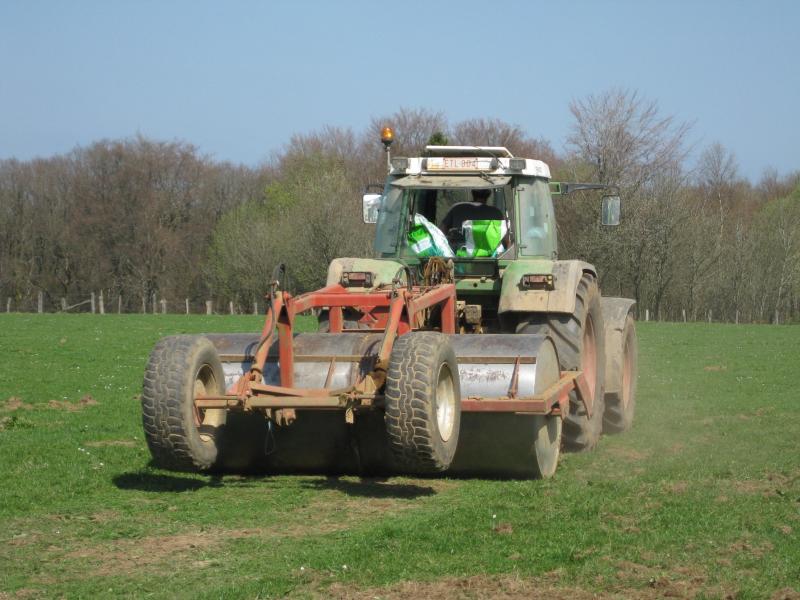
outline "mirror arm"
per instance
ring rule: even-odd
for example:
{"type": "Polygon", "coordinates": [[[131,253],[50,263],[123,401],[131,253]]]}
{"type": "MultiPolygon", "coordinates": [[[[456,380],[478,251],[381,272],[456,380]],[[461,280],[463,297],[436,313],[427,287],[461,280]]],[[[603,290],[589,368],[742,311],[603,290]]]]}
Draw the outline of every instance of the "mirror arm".
{"type": "Polygon", "coordinates": [[[560,191],[563,196],[576,191],[587,190],[607,190],[614,193],[619,194],[619,190],[618,186],[610,184],[594,183],[560,183],[560,191]]]}

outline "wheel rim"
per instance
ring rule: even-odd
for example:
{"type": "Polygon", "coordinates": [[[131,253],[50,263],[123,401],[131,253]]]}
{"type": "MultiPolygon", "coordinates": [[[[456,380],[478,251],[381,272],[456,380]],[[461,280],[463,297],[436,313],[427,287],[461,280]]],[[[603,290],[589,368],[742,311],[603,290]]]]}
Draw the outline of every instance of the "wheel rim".
{"type": "Polygon", "coordinates": [[[534,426],[537,432],[534,449],[539,475],[544,478],[552,476],[556,470],[560,451],[562,426],[562,422],[560,416],[542,416],[534,418],[534,426]]]}
{"type": "Polygon", "coordinates": [[[597,365],[597,354],[595,330],[591,316],[587,314],[586,323],[584,328],[583,345],[581,360],[581,366],[591,398],[595,397],[597,365]]]}
{"type": "MultiPolygon", "coordinates": [[[[211,442],[214,436],[206,430],[210,427],[216,427],[220,424],[220,420],[224,415],[225,410],[215,409],[200,409],[193,403],[193,409],[194,423],[198,431],[200,438],[205,442],[211,442]]],[[[210,365],[204,364],[198,370],[195,376],[194,387],[194,397],[213,395],[218,392],[218,386],[217,379],[210,365]]]]}
{"type": "Polygon", "coordinates": [[[443,364],[439,370],[436,393],[436,415],[437,425],[441,439],[446,442],[451,438],[454,429],[456,405],[455,390],[453,382],[452,374],[447,364],[443,364]]]}
{"type": "Polygon", "coordinates": [[[624,344],[623,351],[622,393],[621,401],[623,409],[627,409],[631,396],[632,375],[631,377],[632,360],[630,346],[626,337],[624,344]]]}

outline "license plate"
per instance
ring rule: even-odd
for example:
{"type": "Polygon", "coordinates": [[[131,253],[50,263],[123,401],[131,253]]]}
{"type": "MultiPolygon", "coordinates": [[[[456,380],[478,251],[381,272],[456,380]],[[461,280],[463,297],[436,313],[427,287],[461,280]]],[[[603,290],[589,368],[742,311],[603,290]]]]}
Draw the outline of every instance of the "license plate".
{"type": "Polygon", "coordinates": [[[432,171],[440,170],[441,171],[465,171],[490,170],[492,158],[486,157],[433,157],[427,159],[427,170],[432,171]]]}

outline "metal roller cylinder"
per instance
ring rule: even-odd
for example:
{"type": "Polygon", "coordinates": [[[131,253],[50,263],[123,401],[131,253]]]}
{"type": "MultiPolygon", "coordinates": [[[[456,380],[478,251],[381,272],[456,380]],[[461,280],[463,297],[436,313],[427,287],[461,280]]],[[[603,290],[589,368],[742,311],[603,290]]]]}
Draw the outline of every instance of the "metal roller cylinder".
{"type": "MultiPolygon", "coordinates": [[[[296,422],[287,427],[272,427],[259,415],[249,417],[249,436],[253,436],[252,423],[259,418],[262,426],[260,467],[275,472],[378,472],[393,471],[387,445],[382,411],[366,411],[358,415],[354,425],[347,425],[340,411],[298,410],[296,422]]],[[[556,382],[560,374],[556,352],[552,342],[542,334],[448,335],[457,358],[462,398],[504,398],[513,391],[521,398],[535,395],[556,382]]],[[[534,474],[532,452],[541,428],[538,418],[508,413],[462,413],[458,450],[450,472],[458,475],[527,476],[534,474]]],[[[368,372],[379,349],[382,333],[354,333],[342,334],[298,334],[294,340],[295,360],[294,385],[301,388],[323,388],[330,374],[329,388],[336,389],[351,386],[360,374],[368,372]]],[[[250,361],[259,341],[258,334],[207,335],[219,350],[228,387],[250,368],[250,361]]],[[[266,384],[280,385],[277,345],[276,341],[270,351],[263,375],[266,384]]]]}
{"type": "MultiPolygon", "coordinates": [[[[260,415],[239,416],[240,420],[249,424],[247,432],[251,442],[254,434],[252,423],[261,422],[261,435],[257,437],[258,452],[250,452],[253,467],[273,472],[354,473],[387,470],[388,457],[382,413],[359,415],[354,425],[346,424],[342,411],[298,410],[296,421],[291,425],[278,427],[270,424],[260,415]]],[[[352,386],[359,375],[370,371],[383,335],[366,331],[362,333],[332,334],[297,334],[294,339],[294,386],[301,388],[324,388],[330,372],[329,388],[336,390],[352,386]]],[[[250,369],[251,360],[260,339],[257,334],[207,335],[217,348],[223,363],[226,387],[236,382],[241,375],[250,369]]],[[[264,384],[280,385],[277,340],[270,349],[263,374],[264,384]]],[[[243,443],[241,435],[234,434],[234,443],[243,443]]]]}
{"type": "Polygon", "coordinates": [[[459,364],[459,374],[462,398],[476,397],[491,398],[507,396],[512,390],[516,359],[520,359],[515,394],[519,397],[531,396],[538,390],[543,389],[554,382],[558,378],[556,357],[552,342],[542,335],[526,334],[487,334],[483,335],[448,335],[459,364]],[[556,378],[541,388],[541,379],[551,375],[554,366],[556,370],[556,378]],[[543,376],[539,378],[539,372],[545,372],[543,376]]]}
{"type": "MultiPolygon", "coordinates": [[[[474,413],[464,412],[462,416],[458,450],[449,473],[465,476],[514,477],[543,477],[541,463],[550,459],[556,462],[560,440],[560,417],[547,417],[505,413],[474,413]],[[555,453],[555,457],[546,455],[555,453]]],[[[510,389],[514,365],[490,363],[494,357],[521,357],[517,391],[517,397],[534,396],[558,381],[560,374],[556,350],[551,340],[543,335],[513,335],[453,336],[459,367],[463,397],[474,396],[497,397],[507,395],[510,389]],[[484,358],[484,363],[461,363],[465,357],[484,358]]]]}
{"type": "MultiPolygon", "coordinates": [[[[294,337],[295,364],[294,369],[294,385],[300,388],[324,388],[332,360],[336,358],[328,387],[335,390],[348,387],[354,383],[358,375],[369,370],[378,350],[383,335],[369,332],[340,334],[299,334],[294,337]]],[[[208,334],[207,338],[216,346],[222,360],[226,387],[233,384],[250,369],[252,356],[255,352],[260,338],[257,334],[208,334]]],[[[270,349],[263,374],[264,383],[271,385],[280,385],[277,339],[270,349]]]]}

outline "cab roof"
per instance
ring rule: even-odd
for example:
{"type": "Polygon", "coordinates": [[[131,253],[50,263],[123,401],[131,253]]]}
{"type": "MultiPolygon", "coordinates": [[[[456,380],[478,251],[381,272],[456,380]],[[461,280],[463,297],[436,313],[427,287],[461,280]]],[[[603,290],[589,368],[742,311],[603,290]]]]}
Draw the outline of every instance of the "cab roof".
{"type": "Polygon", "coordinates": [[[451,146],[429,145],[425,148],[425,156],[460,157],[494,157],[498,158],[502,157],[509,158],[513,158],[513,154],[505,147],[484,146],[451,146]]]}

